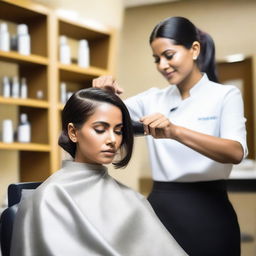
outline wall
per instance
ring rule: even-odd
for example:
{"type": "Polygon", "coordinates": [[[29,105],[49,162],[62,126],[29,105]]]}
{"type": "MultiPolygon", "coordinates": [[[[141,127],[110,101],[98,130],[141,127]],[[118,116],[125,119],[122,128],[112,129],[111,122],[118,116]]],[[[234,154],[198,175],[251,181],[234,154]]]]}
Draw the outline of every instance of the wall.
{"type": "Polygon", "coordinates": [[[72,12],[75,12],[82,18],[106,25],[115,28],[121,28],[123,19],[123,5],[122,1],[118,0],[110,0],[106,1],[98,0],[77,0],[73,1],[61,0],[34,0],[34,2],[40,3],[45,5],[53,9],[61,9],[70,11],[72,16],[72,12]]]}
{"type": "MultiPolygon", "coordinates": [[[[194,24],[211,34],[215,41],[217,53],[216,54],[217,60],[221,60],[227,55],[238,53],[243,53],[254,57],[254,65],[256,60],[255,56],[256,48],[256,32],[252,30],[253,26],[256,22],[255,12],[256,12],[256,1],[230,0],[223,1],[219,0],[212,0],[208,1],[200,0],[191,0],[171,3],[145,6],[134,8],[126,9],[124,17],[124,21],[121,39],[120,52],[118,64],[118,80],[120,84],[125,90],[124,98],[131,95],[138,93],[151,87],[164,87],[168,84],[163,77],[156,71],[153,61],[152,54],[148,41],[149,35],[156,24],[165,18],[171,16],[185,16],[194,22],[194,24]]],[[[140,140],[136,145],[136,152],[132,161],[132,175],[128,172],[122,176],[122,180],[134,188],[139,189],[138,179],[142,176],[146,176],[150,175],[150,167],[148,163],[147,154],[144,140],[140,140]]]]}

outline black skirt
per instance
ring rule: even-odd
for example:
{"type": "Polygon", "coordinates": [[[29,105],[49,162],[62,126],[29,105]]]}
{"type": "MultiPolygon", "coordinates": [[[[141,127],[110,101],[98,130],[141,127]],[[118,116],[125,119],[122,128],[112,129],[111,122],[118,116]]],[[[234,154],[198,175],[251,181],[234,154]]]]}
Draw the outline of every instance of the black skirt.
{"type": "Polygon", "coordinates": [[[148,199],[159,218],[168,230],[185,251],[191,256],[240,256],[240,230],[236,214],[228,198],[226,187],[226,183],[223,179],[217,181],[195,182],[154,182],[153,189],[148,199]]]}

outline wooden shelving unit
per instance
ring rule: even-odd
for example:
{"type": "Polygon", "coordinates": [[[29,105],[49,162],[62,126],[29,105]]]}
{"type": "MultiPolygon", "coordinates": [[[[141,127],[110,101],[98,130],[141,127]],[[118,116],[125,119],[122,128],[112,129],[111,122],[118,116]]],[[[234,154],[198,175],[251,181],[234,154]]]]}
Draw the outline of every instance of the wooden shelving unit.
{"type": "Polygon", "coordinates": [[[3,104],[8,104],[13,105],[24,106],[40,108],[49,108],[49,103],[47,101],[31,99],[11,98],[7,98],[0,96],[0,103],[3,104]]]}
{"type": "Polygon", "coordinates": [[[31,38],[31,55],[25,56],[13,51],[6,52],[0,51],[0,70],[2,63],[12,63],[18,66],[18,77],[26,77],[29,91],[28,99],[12,98],[4,98],[0,92],[0,112],[4,110],[4,106],[11,106],[17,110],[18,116],[21,113],[27,113],[32,129],[32,139],[31,143],[18,143],[16,142],[8,144],[0,141],[0,154],[4,151],[8,152],[16,150],[19,154],[19,171],[20,181],[44,180],[60,167],[60,151],[57,143],[60,130],[60,113],[64,106],[60,101],[60,82],[66,82],[68,90],[73,91],[83,88],[90,87],[92,79],[102,75],[113,73],[112,64],[115,31],[105,27],[99,28],[77,21],[75,22],[59,16],[52,10],[31,1],[23,0],[0,0],[0,20],[17,24],[24,23],[28,25],[29,31],[31,38]],[[70,66],[59,63],[59,35],[64,35],[74,41],[82,39],[87,39],[89,43],[90,53],[90,66],[87,68],[82,68],[77,65],[75,58],[70,66]],[[43,99],[37,99],[36,95],[39,90],[43,93],[43,99]]]}
{"type": "Polygon", "coordinates": [[[50,146],[46,144],[47,145],[42,144],[30,143],[13,143],[9,144],[0,142],[0,149],[3,150],[13,150],[30,151],[36,151],[41,152],[39,151],[46,152],[50,152],[50,146]]]}

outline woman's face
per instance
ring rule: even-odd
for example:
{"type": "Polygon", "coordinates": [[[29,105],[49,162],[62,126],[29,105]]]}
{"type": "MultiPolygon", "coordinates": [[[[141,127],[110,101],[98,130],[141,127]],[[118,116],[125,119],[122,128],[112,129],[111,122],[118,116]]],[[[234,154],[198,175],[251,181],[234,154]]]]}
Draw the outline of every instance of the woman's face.
{"type": "Polygon", "coordinates": [[[70,137],[73,142],[76,142],[77,147],[76,150],[75,161],[93,164],[108,164],[112,162],[117,152],[121,145],[123,136],[122,135],[122,129],[123,125],[122,120],[122,114],[121,110],[117,107],[111,104],[105,103],[99,103],[95,110],[95,111],[83,125],[80,129],[75,129],[72,123],[70,123],[68,128],[70,137]]]}
{"type": "Polygon", "coordinates": [[[171,39],[165,38],[156,38],[151,44],[152,52],[153,50],[153,55],[158,71],[167,79],[170,84],[175,84],[177,85],[181,84],[188,79],[192,72],[197,66],[194,60],[196,59],[199,54],[200,47],[198,42],[194,42],[191,48],[188,49],[181,45],[175,45],[171,39]]]}

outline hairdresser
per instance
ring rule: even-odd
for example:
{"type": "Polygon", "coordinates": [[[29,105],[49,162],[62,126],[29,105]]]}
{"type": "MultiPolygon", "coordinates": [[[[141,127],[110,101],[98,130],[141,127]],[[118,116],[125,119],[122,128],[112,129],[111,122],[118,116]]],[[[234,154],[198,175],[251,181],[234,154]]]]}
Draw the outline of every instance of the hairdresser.
{"type": "MultiPolygon", "coordinates": [[[[170,17],[157,24],[150,35],[150,43],[156,68],[166,79],[170,85],[163,89],[153,88],[127,99],[125,102],[133,120],[137,120],[143,123],[149,150],[154,184],[148,199],[161,221],[187,253],[191,256],[240,256],[240,231],[236,214],[228,198],[226,187],[226,181],[230,174],[233,164],[239,164],[247,154],[245,121],[241,93],[237,88],[231,85],[223,85],[218,83],[215,68],[215,55],[214,42],[210,36],[196,28],[192,22],[183,17],[170,17]]],[[[110,76],[103,76],[93,80],[93,87],[110,88],[119,94],[123,91],[110,76]]]]}

